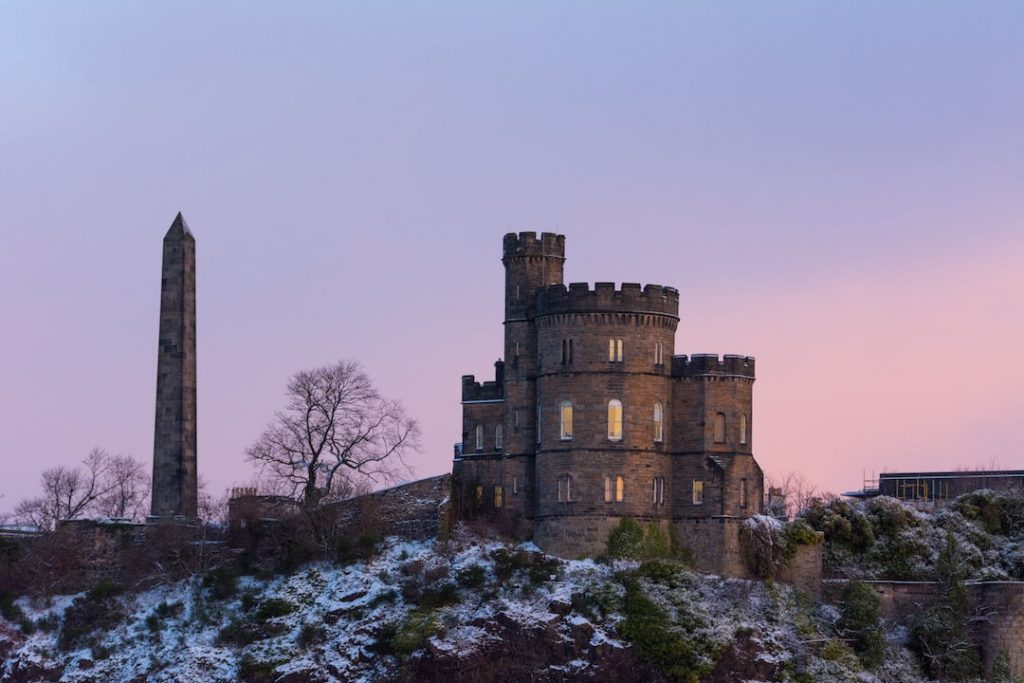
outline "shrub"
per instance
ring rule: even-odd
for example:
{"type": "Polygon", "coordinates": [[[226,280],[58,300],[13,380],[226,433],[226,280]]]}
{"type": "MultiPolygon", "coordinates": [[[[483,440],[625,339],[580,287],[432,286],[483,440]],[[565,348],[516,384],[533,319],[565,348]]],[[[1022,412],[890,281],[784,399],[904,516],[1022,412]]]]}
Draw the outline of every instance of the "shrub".
{"type": "Polygon", "coordinates": [[[783,524],[776,518],[763,515],[756,515],[744,521],[739,530],[739,541],[742,554],[749,569],[757,576],[763,578],[773,578],[785,560],[786,543],[783,538],[783,524]]]}
{"type": "Polygon", "coordinates": [[[645,526],[630,518],[622,518],[616,527],[610,531],[606,544],[607,556],[615,558],[638,560],[669,557],[671,553],[671,544],[668,536],[657,523],[651,523],[645,526]]]}
{"type": "Polygon", "coordinates": [[[460,586],[469,589],[475,589],[483,586],[486,581],[486,568],[478,564],[473,564],[460,571],[458,575],[458,581],[460,586]]]}
{"type": "Polygon", "coordinates": [[[881,613],[881,599],[875,590],[867,584],[854,580],[848,584],[844,592],[842,609],[837,628],[841,636],[852,641],[852,647],[864,665],[873,668],[881,664],[885,649],[885,640],[880,627],[881,613]]]}
{"type": "Polygon", "coordinates": [[[934,604],[922,611],[915,620],[911,633],[910,645],[919,656],[931,676],[942,679],[964,680],[977,675],[981,669],[977,648],[972,638],[971,627],[972,615],[964,579],[963,566],[959,556],[960,552],[952,532],[947,530],[946,544],[939,556],[936,568],[936,574],[941,586],[941,594],[934,604]]]}
{"type": "Polygon", "coordinates": [[[497,578],[501,581],[506,581],[517,571],[526,568],[530,563],[529,553],[523,550],[518,550],[511,552],[506,548],[499,548],[491,553],[491,556],[494,561],[494,571],[497,578]]]}
{"type": "Polygon", "coordinates": [[[710,671],[712,658],[704,658],[702,654],[711,655],[691,635],[695,623],[688,623],[684,629],[674,628],[667,615],[644,593],[635,577],[627,576],[623,580],[626,593],[623,605],[624,619],[619,626],[621,634],[636,646],[641,657],[660,670],[668,679],[681,683],[697,683],[700,677],[710,671]]]}
{"type": "Polygon", "coordinates": [[[378,551],[383,538],[378,534],[363,534],[354,538],[344,537],[337,539],[335,546],[335,558],[338,563],[344,565],[372,558],[378,551]]]}
{"type": "Polygon", "coordinates": [[[848,502],[838,499],[824,501],[814,498],[798,517],[813,529],[824,533],[826,544],[845,548],[855,552],[861,552],[872,546],[875,541],[874,531],[866,515],[848,502]]]}
{"type": "Polygon", "coordinates": [[[75,599],[65,612],[59,642],[60,648],[67,649],[94,638],[97,632],[110,629],[123,617],[123,609],[117,599],[124,591],[124,586],[107,578],[99,582],[84,595],[75,599]]]}
{"type": "Polygon", "coordinates": [[[232,565],[225,565],[208,572],[203,578],[202,583],[202,587],[208,591],[210,599],[219,600],[226,600],[236,595],[238,587],[238,579],[240,575],[238,568],[232,565]]]}
{"type": "Polygon", "coordinates": [[[378,632],[376,642],[369,648],[376,653],[383,655],[393,655],[400,660],[406,659],[409,655],[425,646],[430,637],[437,632],[436,616],[433,611],[426,609],[417,609],[409,612],[404,620],[400,622],[387,622],[378,632]]]}
{"type": "Polygon", "coordinates": [[[801,546],[808,546],[817,545],[822,539],[818,532],[811,527],[805,520],[799,518],[786,524],[783,529],[783,536],[784,548],[783,555],[785,560],[790,560],[795,556],[801,546]]]}
{"type": "Polygon", "coordinates": [[[14,602],[14,597],[6,592],[0,592],[0,616],[9,621],[15,622],[23,617],[23,612],[19,605],[14,602]]]}
{"type": "Polygon", "coordinates": [[[529,568],[529,577],[532,584],[539,585],[548,582],[552,577],[557,575],[561,567],[561,563],[556,558],[537,555],[532,558],[533,562],[529,568]]]}
{"type": "Polygon", "coordinates": [[[248,654],[241,659],[239,665],[238,676],[238,680],[247,683],[272,683],[276,678],[276,669],[283,663],[276,661],[261,661],[248,654]]]}
{"type": "Polygon", "coordinates": [[[296,610],[296,606],[288,601],[277,598],[271,598],[261,602],[254,617],[259,621],[265,621],[290,614],[296,610]]]}
{"type": "Polygon", "coordinates": [[[1006,650],[1001,650],[998,655],[993,665],[991,680],[995,683],[1020,683],[1022,678],[1015,676],[1010,663],[1009,654],[1006,650]]]}
{"type": "Polygon", "coordinates": [[[440,584],[434,584],[425,589],[422,596],[420,604],[422,608],[426,609],[437,608],[456,604],[460,601],[456,585],[450,582],[445,582],[440,584]]]}

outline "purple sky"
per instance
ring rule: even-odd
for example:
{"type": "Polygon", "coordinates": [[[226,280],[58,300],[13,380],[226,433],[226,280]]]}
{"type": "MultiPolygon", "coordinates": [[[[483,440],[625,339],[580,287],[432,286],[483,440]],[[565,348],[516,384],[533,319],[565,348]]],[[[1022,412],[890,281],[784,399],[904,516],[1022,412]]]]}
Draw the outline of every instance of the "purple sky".
{"type": "Polygon", "coordinates": [[[344,357],[361,360],[386,394],[400,399],[423,424],[425,449],[415,463],[417,476],[445,471],[460,430],[459,375],[489,376],[501,347],[501,237],[508,230],[556,231],[567,235],[566,281],[639,281],[681,289],[680,353],[744,353],[758,357],[753,449],[768,474],[797,471],[825,490],[858,488],[864,471],[988,464],[1024,468],[1019,435],[1024,405],[1024,4],[1014,1],[598,3],[3,2],[0,6],[0,324],[0,513],[35,491],[43,467],[79,461],[95,445],[151,461],[161,238],[181,209],[198,240],[199,470],[215,492],[253,476],[242,453],[281,404],[288,374],[344,357]]]}

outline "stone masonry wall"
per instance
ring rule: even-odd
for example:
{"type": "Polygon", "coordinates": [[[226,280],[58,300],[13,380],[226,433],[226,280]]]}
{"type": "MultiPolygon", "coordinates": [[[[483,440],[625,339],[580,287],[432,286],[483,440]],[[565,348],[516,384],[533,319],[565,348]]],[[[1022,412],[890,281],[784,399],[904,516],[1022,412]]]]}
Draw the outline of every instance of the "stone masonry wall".
{"type": "MultiPolygon", "coordinates": [[[[1024,582],[969,582],[967,586],[972,609],[984,617],[978,623],[975,635],[986,675],[990,674],[997,657],[1004,652],[1008,655],[1013,672],[1018,675],[1024,673],[1024,582]]],[[[938,596],[939,584],[933,582],[867,581],[880,595],[882,617],[911,628],[915,616],[934,603],[938,596]]],[[[825,601],[840,604],[846,581],[833,580],[824,583],[825,601]]]]}

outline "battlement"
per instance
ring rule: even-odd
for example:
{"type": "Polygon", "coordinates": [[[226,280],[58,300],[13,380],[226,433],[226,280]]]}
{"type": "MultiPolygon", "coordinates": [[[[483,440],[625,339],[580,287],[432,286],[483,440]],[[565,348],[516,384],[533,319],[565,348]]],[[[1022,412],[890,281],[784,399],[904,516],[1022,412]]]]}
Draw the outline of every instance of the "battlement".
{"type": "Polygon", "coordinates": [[[462,375],[462,401],[489,401],[504,400],[504,362],[500,360],[495,362],[495,377],[494,381],[476,382],[475,375],[462,375]]]}
{"type": "Polygon", "coordinates": [[[515,257],[552,257],[564,260],[565,256],[565,236],[556,233],[542,232],[539,239],[536,232],[522,232],[518,233],[509,233],[504,236],[503,249],[503,260],[515,257]]]}
{"type": "Polygon", "coordinates": [[[680,355],[672,357],[672,375],[679,377],[720,376],[737,376],[755,378],[755,357],[728,354],[721,358],[716,354],[693,354],[692,356],[680,355]]]}
{"type": "Polygon", "coordinates": [[[668,315],[678,319],[679,293],[675,288],[652,284],[643,287],[638,283],[622,283],[621,288],[616,290],[615,284],[610,282],[596,282],[591,290],[589,283],[572,283],[568,285],[550,285],[538,291],[536,313],[540,315],[573,312],[613,312],[652,313],[668,315]]]}

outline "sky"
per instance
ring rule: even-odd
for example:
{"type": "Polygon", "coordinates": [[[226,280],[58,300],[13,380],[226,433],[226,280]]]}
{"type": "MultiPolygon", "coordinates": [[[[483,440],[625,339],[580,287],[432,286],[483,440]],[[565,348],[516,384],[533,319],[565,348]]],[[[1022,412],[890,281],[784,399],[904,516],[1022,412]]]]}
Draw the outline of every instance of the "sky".
{"type": "Polygon", "coordinates": [[[1024,4],[1015,1],[657,2],[41,2],[6,0],[0,14],[0,513],[36,492],[43,468],[79,462],[94,446],[152,461],[161,240],[179,209],[197,238],[199,469],[213,493],[254,478],[243,453],[281,406],[289,374],[344,358],[360,361],[385,395],[400,400],[423,427],[423,452],[411,459],[417,477],[449,471],[453,442],[460,439],[460,375],[490,378],[502,341],[502,234],[511,231],[551,231],[567,235],[566,281],[658,282],[681,290],[676,353],[739,353],[757,357],[752,448],[770,478],[795,472],[823,491],[847,491],[879,471],[989,466],[1024,468],[1019,431],[1024,411],[1024,4]]]}

